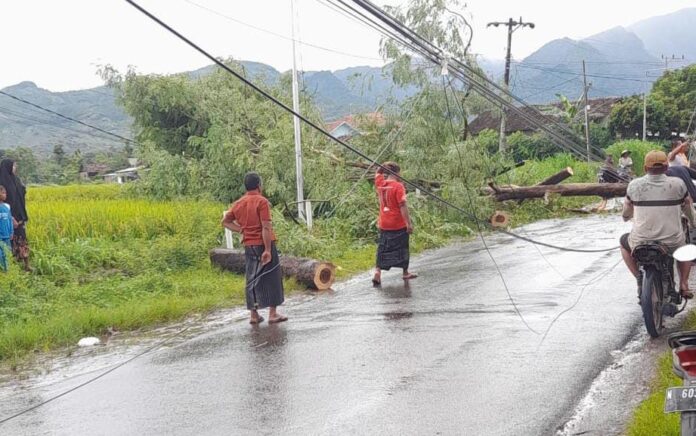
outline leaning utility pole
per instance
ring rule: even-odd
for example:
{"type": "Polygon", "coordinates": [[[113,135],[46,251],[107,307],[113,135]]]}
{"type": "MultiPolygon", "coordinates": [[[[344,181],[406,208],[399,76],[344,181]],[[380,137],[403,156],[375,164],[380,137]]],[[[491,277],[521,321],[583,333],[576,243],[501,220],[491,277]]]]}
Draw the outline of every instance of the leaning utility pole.
{"type": "Polygon", "coordinates": [[[585,128],[585,132],[587,153],[587,157],[588,163],[591,163],[590,137],[589,134],[589,115],[588,92],[588,87],[586,77],[586,73],[585,60],[583,60],[582,63],[583,78],[584,88],[584,106],[585,128]]]}
{"type": "MultiPolygon", "coordinates": [[[[532,23],[524,23],[521,17],[518,22],[511,18],[506,22],[491,22],[487,24],[487,27],[493,26],[496,27],[503,25],[508,27],[507,42],[507,48],[505,70],[504,81],[505,89],[509,91],[510,68],[511,56],[511,51],[512,33],[519,28],[527,26],[533,29],[535,25],[532,23]]],[[[499,151],[504,152],[506,148],[505,133],[505,109],[501,107],[501,116],[499,146],[499,151]]]]}

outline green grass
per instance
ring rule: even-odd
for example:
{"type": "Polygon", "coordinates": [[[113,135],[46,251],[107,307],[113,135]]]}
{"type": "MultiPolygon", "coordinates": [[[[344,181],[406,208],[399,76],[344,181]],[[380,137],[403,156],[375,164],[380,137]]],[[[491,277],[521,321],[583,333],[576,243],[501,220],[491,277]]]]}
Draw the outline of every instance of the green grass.
{"type": "Polygon", "coordinates": [[[658,369],[658,373],[652,383],[651,388],[652,392],[646,400],[644,400],[636,410],[628,428],[627,435],[634,436],[673,435],[679,435],[679,414],[664,414],[665,388],[672,386],[681,386],[681,380],[672,373],[671,353],[666,353],[659,358],[658,369]]]}
{"type": "MultiPolygon", "coordinates": [[[[651,393],[636,409],[628,427],[627,434],[631,436],[674,435],[680,435],[679,413],[664,414],[665,388],[681,386],[683,382],[672,372],[672,357],[670,352],[663,353],[658,362],[657,373],[651,384],[651,393]]],[[[690,312],[684,324],[683,329],[688,330],[696,330],[696,313],[690,312]]]]}

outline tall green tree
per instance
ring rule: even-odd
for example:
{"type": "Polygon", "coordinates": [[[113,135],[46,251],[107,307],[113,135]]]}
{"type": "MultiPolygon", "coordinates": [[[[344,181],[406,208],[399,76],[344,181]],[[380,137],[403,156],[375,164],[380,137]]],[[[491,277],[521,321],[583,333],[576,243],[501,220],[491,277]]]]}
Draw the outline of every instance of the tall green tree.
{"type": "MultiPolygon", "coordinates": [[[[227,201],[239,196],[243,191],[241,180],[246,172],[253,170],[260,172],[264,178],[265,191],[275,203],[292,203],[295,199],[294,148],[292,118],[288,113],[223,70],[217,69],[202,78],[193,78],[183,74],[170,76],[140,75],[131,70],[122,75],[110,68],[103,68],[102,74],[109,84],[115,88],[118,101],[133,118],[139,147],[138,156],[151,168],[139,185],[150,194],[162,197],[182,195],[206,196],[227,201]]],[[[303,128],[303,141],[305,192],[306,199],[332,197],[338,184],[326,182],[335,179],[335,173],[326,154],[334,151],[325,139],[312,130],[303,128]]],[[[275,85],[260,84],[272,95],[290,105],[291,99],[290,77],[286,75],[275,85]]],[[[303,113],[319,124],[320,118],[311,101],[305,98],[302,102],[303,113]]],[[[246,74],[242,66],[229,59],[227,64],[242,74],[246,74]]]]}
{"type": "Polygon", "coordinates": [[[674,132],[685,133],[693,114],[696,109],[696,64],[681,69],[668,71],[664,73],[662,77],[654,83],[650,96],[664,105],[666,116],[666,123],[669,130],[674,132]]]}
{"type": "MultiPolygon", "coordinates": [[[[615,136],[625,139],[633,139],[642,137],[643,121],[643,101],[642,97],[636,96],[631,96],[613,106],[610,116],[609,127],[610,132],[615,136]]],[[[660,99],[650,95],[647,100],[646,111],[647,130],[653,134],[653,137],[662,138],[669,138],[671,130],[669,127],[668,116],[664,104],[660,99]]]]}
{"type": "MultiPolygon", "coordinates": [[[[664,139],[668,138],[675,133],[684,134],[691,121],[696,105],[696,64],[681,69],[665,72],[653,85],[650,93],[647,98],[647,129],[652,132],[655,138],[664,139]]],[[[628,139],[642,136],[643,105],[641,96],[633,96],[614,106],[611,113],[609,126],[612,133],[628,139]]]]}
{"type": "Polygon", "coordinates": [[[64,149],[62,145],[60,144],[56,144],[53,149],[53,158],[55,162],[59,165],[63,165],[65,162],[65,156],[66,154],[64,149]]]}

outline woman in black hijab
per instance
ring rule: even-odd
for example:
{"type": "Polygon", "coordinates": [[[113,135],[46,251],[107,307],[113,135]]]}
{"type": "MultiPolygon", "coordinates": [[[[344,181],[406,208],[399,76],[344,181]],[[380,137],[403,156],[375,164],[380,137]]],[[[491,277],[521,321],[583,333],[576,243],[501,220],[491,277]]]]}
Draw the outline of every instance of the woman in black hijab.
{"type": "Polygon", "coordinates": [[[26,188],[16,174],[17,168],[16,162],[10,159],[5,159],[0,162],[0,185],[4,186],[7,192],[7,197],[6,201],[10,206],[13,218],[17,221],[18,226],[14,231],[14,235],[12,241],[12,250],[16,259],[23,262],[25,271],[31,271],[29,264],[29,247],[26,235],[26,223],[28,219],[25,200],[26,194],[26,188]]]}

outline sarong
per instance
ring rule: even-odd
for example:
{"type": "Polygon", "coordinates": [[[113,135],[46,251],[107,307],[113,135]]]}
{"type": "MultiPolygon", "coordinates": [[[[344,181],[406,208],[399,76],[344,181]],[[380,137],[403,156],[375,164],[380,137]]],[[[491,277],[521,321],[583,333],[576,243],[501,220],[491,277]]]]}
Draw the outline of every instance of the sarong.
{"type": "Polygon", "coordinates": [[[271,262],[263,266],[261,264],[261,256],[264,250],[264,245],[245,247],[246,269],[246,297],[247,309],[251,310],[279,306],[284,302],[284,292],[282,278],[282,271],[280,265],[279,256],[274,242],[271,248],[272,257],[271,262]]]}
{"type": "Polygon", "coordinates": [[[15,229],[12,239],[12,252],[15,258],[19,261],[29,258],[29,246],[26,234],[26,230],[25,223],[23,223],[15,229]]]}
{"type": "Polygon", "coordinates": [[[381,230],[378,241],[377,256],[376,263],[377,267],[383,270],[389,270],[393,267],[408,269],[410,256],[409,251],[409,235],[406,229],[398,230],[381,230]]]}
{"type": "Polygon", "coordinates": [[[0,267],[3,271],[7,271],[8,267],[6,251],[8,254],[11,250],[11,239],[0,239],[0,267]]]}

